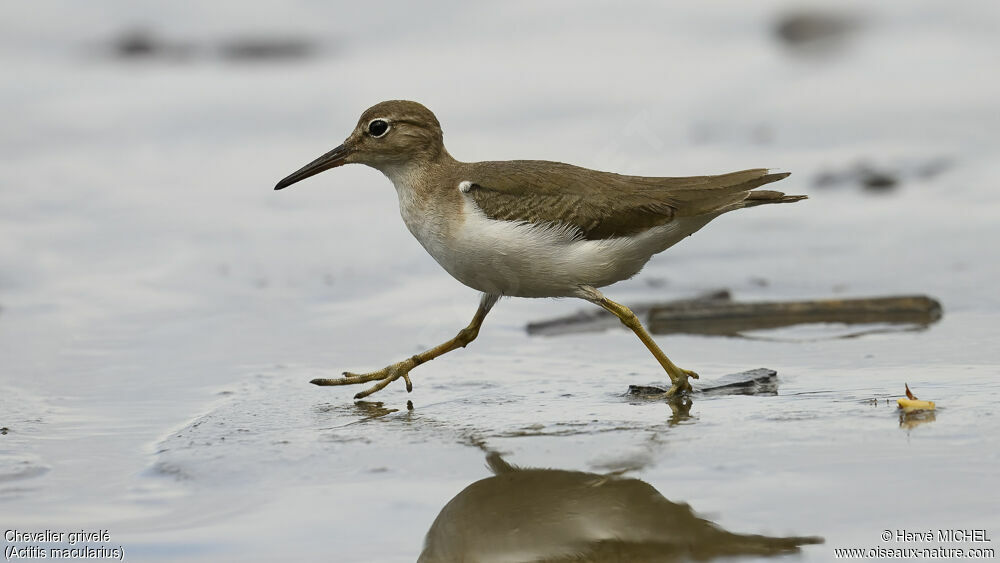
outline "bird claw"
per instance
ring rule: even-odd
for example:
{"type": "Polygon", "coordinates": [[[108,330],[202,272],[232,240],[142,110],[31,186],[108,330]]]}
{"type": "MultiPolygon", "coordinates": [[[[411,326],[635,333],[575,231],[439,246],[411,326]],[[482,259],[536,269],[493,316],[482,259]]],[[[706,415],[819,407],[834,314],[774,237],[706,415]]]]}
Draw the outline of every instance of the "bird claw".
{"type": "Polygon", "coordinates": [[[667,397],[677,397],[689,394],[693,392],[693,388],[688,378],[698,379],[699,375],[693,371],[680,368],[681,374],[675,377],[671,377],[671,386],[667,393],[667,397]]]}
{"type": "Polygon", "coordinates": [[[411,361],[407,360],[386,367],[377,371],[359,374],[345,371],[341,378],[319,378],[311,380],[311,384],[322,386],[334,386],[353,385],[376,381],[375,385],[356,394],[353,399],[361,399],[381,390],[397,379],[402,378],[406,385],[407,392],[411,392],[413,387],[408,373],[413,366],[411,361]]]}

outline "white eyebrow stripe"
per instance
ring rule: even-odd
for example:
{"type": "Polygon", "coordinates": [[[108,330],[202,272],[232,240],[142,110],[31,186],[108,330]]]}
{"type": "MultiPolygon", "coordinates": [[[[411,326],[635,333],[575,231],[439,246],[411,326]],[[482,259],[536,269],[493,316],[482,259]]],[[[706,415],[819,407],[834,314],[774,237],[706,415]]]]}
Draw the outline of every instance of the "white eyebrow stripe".
{"type": "Polygon", "coordinates": [[[468,193],[472,188],[474,182],[468,181],[461,181],[458,186],[459,190],[463,193],[468,193]]]}

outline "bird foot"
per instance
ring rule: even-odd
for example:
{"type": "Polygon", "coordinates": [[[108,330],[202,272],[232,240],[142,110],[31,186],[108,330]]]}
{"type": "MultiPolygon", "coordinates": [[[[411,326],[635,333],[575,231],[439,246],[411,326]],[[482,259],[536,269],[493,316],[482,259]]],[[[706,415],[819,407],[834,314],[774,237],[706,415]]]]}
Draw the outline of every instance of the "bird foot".
{"type": "Polygon", "coordinates": [[[394,381],[401,378],[405,381],[407,392],[412,392],[412,383],[408,374],[415,365],[412,358],[407,360],[393,364],[377,371],[361,374],[344,371],[342,378],[319,378],[311,380],[310,383],[321,386],[337,386],[361,384],[373,381],[378,381],[375,385],[356,394],[353,399],[361,399],[381,390],[394,381]]]}
{"type": "Polygon", "coordinates": [[[690,394],[694,390],[688,378],[698,379],[699,375],[693,371],[679,368],[679,373],[670,373],[672,385],[667,392],[667,397],[677,397],[683,395],[690,394]]]}

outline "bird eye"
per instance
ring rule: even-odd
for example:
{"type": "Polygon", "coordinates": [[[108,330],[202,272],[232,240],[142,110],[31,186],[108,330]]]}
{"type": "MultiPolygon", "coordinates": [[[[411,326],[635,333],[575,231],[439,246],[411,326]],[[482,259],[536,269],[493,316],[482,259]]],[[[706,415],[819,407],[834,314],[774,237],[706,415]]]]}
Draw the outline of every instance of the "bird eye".
{"type": "Polygon", "coordinates": [[[387,132],[389,128],[389,124],[385,120],[379,119],[375,119],[370,122],[368,126],[368,132],[374,137],[381,137],[387,132]]]}

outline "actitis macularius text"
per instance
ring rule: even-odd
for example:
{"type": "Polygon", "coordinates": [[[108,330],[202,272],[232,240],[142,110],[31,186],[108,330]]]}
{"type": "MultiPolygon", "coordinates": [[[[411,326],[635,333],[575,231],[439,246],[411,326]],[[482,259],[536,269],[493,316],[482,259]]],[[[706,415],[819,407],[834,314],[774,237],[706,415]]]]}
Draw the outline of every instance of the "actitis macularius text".
{"type": "Polygon", "coordinates": [[[635,276],[652,256],[667,249],[723,213],[755,205],[794,202],[805,198],[756,188],[789,176],[760,168],[710,176],[678,177],[637,177],[592,170],[556,162],[524,160],[465,163],[455,160],[444,147],[442,129],[434,114],[418,102],[388,100],[366,110],[345,142],[279,182],[276,191],[323,171],[349,163],[362,163],[383,172],[395,185],[404,224],[435,260],[457,280],[483,293],[477,312],[469,325],[447,342],[374,372],[361,374],[346,372],[342,378],[312,380],[316,385],[350,385],[376,381],[375,385],[354,395],[356,399],[368,396],[401,377],[411,391],[410,369],[473,341],[485,317],[501,296],[528,297],[578,297],[597,304],[615,315],[638,336],[671,378],[670,395],[691,391],[689,379],[698,375],[677,366],[664,354],[630,309],[605,297],[597,288],[635,276]]]}

